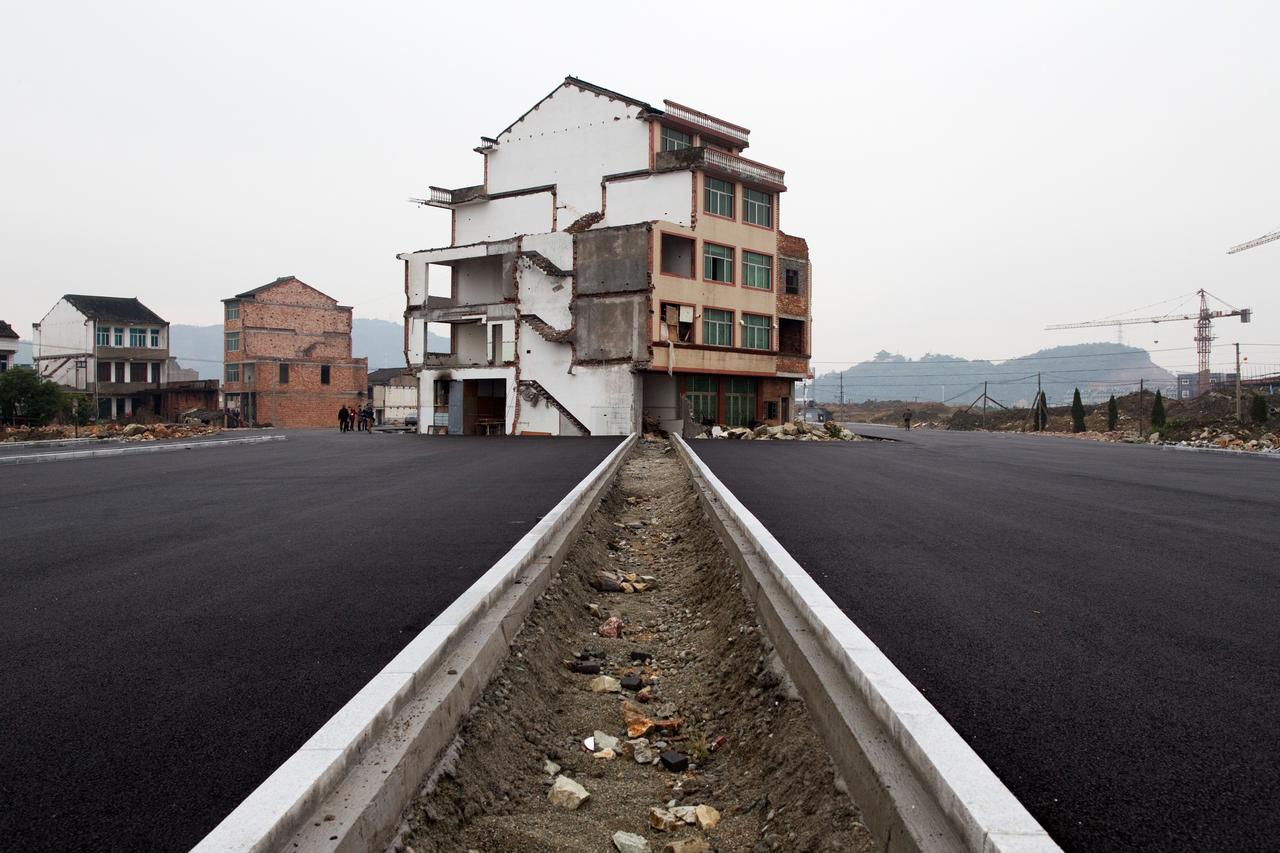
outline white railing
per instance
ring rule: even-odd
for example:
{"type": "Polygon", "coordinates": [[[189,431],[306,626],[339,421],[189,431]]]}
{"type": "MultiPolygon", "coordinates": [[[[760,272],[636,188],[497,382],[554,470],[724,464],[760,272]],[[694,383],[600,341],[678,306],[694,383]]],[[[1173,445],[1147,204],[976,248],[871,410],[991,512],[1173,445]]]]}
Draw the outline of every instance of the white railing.
{"type": "Polygon", "coordinates": [[[705,152],[705,158],[707,163],[759,181],[780,185],[784,184],[784,170],[777,169],[715,149],[709,148],[705,152]]]}
{"type": "Polygon", "coordinates": [[[740,142],[744,147],[748,141],[748,133],[742,129],[726,123],[704,114],[668,101],[664,103],[666,113],[674,118],[712,131],[718,136],[740,142]]]}
{"type": "Polygon", "coordinates": [[[453,192],[452,190],[435,187],[430,187],[430,203],[444,205],[448,205],[453,203],[453,192]]]}

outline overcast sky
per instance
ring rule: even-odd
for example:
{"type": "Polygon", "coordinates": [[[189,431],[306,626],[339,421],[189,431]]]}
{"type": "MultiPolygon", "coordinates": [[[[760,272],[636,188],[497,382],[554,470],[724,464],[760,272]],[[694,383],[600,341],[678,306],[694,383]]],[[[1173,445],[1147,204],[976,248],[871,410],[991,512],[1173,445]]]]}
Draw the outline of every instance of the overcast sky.
{"type": "MultiPolygon", "coordinates": [[[[1215,366],[1234,340],[1280,345],[1280,242],[1227,257],[1228,246],[1280,228],[1279,4],[1273,2],[715,3],[668,6],[516,3],[130,2],[8,2],[0,29],[0,188],[0,314],[25,336],[63,292],[135,295],[173,323],[219,324],[221,298],[290,273],[355,307],[356,315],[400,321],[404,299],[399,252],[449,243],[448,213],[406,203],[432,184],[453,188],[482,180],[478,136],[495,134],[570,74],[657,104],[667,97],[752,128],[750,156],[787,170],[781,226],[808,240],[815,265],[815,368],[866,359],[879,349],[1002,359],[1060,343],[1115,339],[1114,330],[1042,332],[1046,323],[1095,319],[1206,289],[1258,315],[1252,326],[1221,320],[1215,366]]],[[[1157,350],[1156,361],[1175,369],[1194,364],[1193,323],[1127,327],[1125,341],[1157,350]]],[[[1280,346],[1246,348],[1253,362],[1280,362],[1280,346]]]]}

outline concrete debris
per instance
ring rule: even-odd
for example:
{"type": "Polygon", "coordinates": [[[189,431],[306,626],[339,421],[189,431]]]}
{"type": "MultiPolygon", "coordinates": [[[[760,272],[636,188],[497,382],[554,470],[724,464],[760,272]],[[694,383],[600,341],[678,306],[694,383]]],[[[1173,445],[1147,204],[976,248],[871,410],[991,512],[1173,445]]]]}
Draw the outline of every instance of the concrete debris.
{"type": "Polygon", "coordinates": [[[599,636],[607,638],[619,638],[622,636],[623,626],[622,620],[616,616],[611,616],[603,623],[598,627],[597,632],[599,636]]]}
{"type": "Polygon", "coordinates": [[[615,751],[619,749],[620,743],[618,738],[598,730],[593,733],[594,744],[596,748],[602,750],[606,749],[615,751]]]}
{"type": "Polygon", "coordinates": [[[641,738],[653,731],[678,731],[683,724],[682,718],[676,717],[657,720],[647,717],[639,709],[627,702],[623,702],[623,709],[624,720],[630,738],[641,738]]]}
{"type": "Polygon", "coordinates": [[[625,572],[614,573],[602,571],[597,571],[593,577],[591,583],[593,587],[602,592],[614,592],[631,593],[644,592],[652,588],[656,582],[656,578],[649,576],[642,576],[635,573],[625,572]]]}
{"type": "Polygon", "coordinates": [[[593,759],[614,760],[617,756],[615,750],[606,748],[607,749],[602,749],[592,754],[593,759]]]}
{"type": "Polygon", "coordinates": [[[543,772],[550,777],[555,777],[560,773],[561,769],[560,765],[549,759],[544,759],[543,772]]]}
{"type": "Polygon", "coordinates": [[[674,830],[684,825],[682,821],[669,811],[665,809],[655,807],[650,809],[648,818],[650,826],[659,831],[665,832],[674,830]]]}
{"type": "Polygon", "coordinates": [[[581,785],[568,777],[561,775],[556,778],[554,783],[548,792],[548,800],[555,806],[569,810],[575,810],[590,797],[590,793],[581,785]]]}
{"type": "Polygon", "coordinates": [[[754,428],[740,427],[727,428],[713,425],[708,432],[704,432],[699,437],[707,435],[714,439],[756,440],[762,439],[781,440],[832,441],[860,441],[867,440],[832,422],[824,424],[811,424],[798,420],[778,425],[760,425],[754,428]]]}
{"type": "Polygon", "coordinates": [[[649,853],[650,849],[649,842],[641,836],[623,831],[616,831],[612,837],[612,842],[618,853],[649,853]]]}
{"type": "Polygon", "coordinates": [[[605,675],[601,675],[592,680],[590,684],[592,692],[601,693],[617,693],[621,691],[621,687],[619,681],[615,678],[605,675]]]}

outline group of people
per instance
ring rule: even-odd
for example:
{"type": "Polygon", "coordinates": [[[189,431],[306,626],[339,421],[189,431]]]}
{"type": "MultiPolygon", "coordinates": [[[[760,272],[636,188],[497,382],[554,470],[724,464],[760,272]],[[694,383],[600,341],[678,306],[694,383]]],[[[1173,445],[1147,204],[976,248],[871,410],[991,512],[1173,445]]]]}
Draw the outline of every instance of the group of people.
{"type": "Polygon", "coordinates": [[[371,404],[366,404],[364,408],[358,410],[352,406],[344,406],[339,409],[338,416],[340,432],[357,431],[370,431],[374,421],[374,413],[371,404]]]}

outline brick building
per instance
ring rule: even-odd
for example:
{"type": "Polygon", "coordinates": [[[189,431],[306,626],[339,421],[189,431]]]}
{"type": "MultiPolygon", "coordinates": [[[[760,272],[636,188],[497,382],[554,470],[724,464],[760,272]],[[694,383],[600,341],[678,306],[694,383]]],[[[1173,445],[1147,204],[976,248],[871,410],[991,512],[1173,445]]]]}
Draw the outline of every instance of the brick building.
{"type": "Polygon", "coordinates": [[[352,357],[352,307],[337,305],[337,301],[290,275],[224,300],[224,378],[225,406],[245,423],[286,428],[335,426],[340,405],[364,405],[368,370],[367,359],[352,357]]]}
{"type": "Polygon", "coordinates": [[[656,106],[575,78],[568,78],[495,137],[480,137],[484,183],[455,189],[433,187],[422,203],[451,211],[451,245],[401,254],[406,266],[406,360],[419,379],[420,428],[424,431],[573,435],[625,434],[639,428],[644,417],[678,429],[685,415],[734,427],[794,418],[795,382],[809,377],[812,275],[807,243],[780,230],[784,171],[742,156],[750,141],[747,128],[672,101],[656,106]]]}

